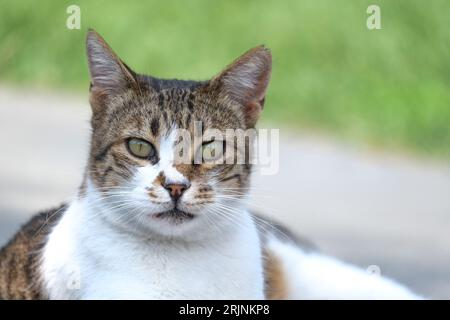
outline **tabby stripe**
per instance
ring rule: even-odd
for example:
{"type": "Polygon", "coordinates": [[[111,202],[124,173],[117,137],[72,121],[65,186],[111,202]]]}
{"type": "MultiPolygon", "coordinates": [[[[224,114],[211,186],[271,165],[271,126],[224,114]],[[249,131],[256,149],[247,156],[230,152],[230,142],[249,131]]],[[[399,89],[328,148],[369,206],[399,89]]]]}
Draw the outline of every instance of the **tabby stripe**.
{"type": "Polygon", "coordinates": [[[164,103],[164,96],[162,92],[160,92],[158,98],[158,106],[161,108],[159,109],[163,109],[164,103]]]}
{"type": "Polygon", "coordinates": [[[240,179],[241,175],[239,174],[234,174],[234,175],[224,178],[221,180],[220,181],[222,182],[231,180],[236,178],[240,179]]]}
{"type": "Polygon", "coordinates": [[[121,161],[129,162],[129,164],[133,166],[137,166],[139,164],[127,158],[123,159],[119,159],[119,157],[118,155],[113,153],[112,155],[114,163],[117,167],[130,173],[131,173],[131,169],[130,169],[121,163],[121,161]]]}
{"type": "Polygon", "coordinates": [[[222,170],[221,175],[224,176],[230,172],[235,168],[235,165],[229,165],[231,166],[227,166],[222,170]]]}
{"type": "Polygon", "coordinates": [[[110,149],[114,144],[115,143],[110,143],[103,149],[94,157],[95,161],[103,161],[105,157],[110,149]]]}
{"type": "Polygon", "coordinates": [[[194,101],[194,96],[191,92],[189,95],[189,97],[187,102],[188,104],[188,109],[192,111],[194,108],[193,99],[194,101]]]}
{"type": "Polygon", "coordinates": [[[157,118],[153,118],[155,119],[152,119],[150,126],[152,134],[156,137],[158,135],[160,124],[159,125],[159,120],[157,118]]]}
{"type": "Polygon", "coordinates": [[[191,120],[191,115],[189,112],[186,116],[185,123],[185,127],[189,127],[191,120]]]}
{"type": "Polygon", "coordinates": [[[185,101],[187,93],[187,91],[183,90],[181,92],[181,96],[180,100],[183,101],[185,101]]]}
{"type": "Polygon", "coordinates": [[[106,180],[106,178],[109,174],[109,173],[113,171],[113,168],[111,166],[107,166],[109,167],[104,171],[100,177],[100,181],[102,185],[104,185],[106,180]]]}

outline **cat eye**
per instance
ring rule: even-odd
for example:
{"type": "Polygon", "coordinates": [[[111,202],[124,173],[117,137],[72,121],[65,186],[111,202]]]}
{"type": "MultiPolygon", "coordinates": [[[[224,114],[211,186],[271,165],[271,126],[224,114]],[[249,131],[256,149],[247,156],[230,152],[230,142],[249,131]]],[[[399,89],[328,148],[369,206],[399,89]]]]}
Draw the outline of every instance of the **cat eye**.
{"type": "Polygon", "coordinates": [[[218,160],[222,157],[224,150],[224,142],[219,140],[216,140],[202,144],[202,151],[203,159],[205,162],[209,162],[218,160]]]}
{"type": "Polygon", "coordinates": [[[155,150],[152,144],[144,140],[136,138],[133,138],[128,140],[127,145],[129,152],[133,155],[139,158],[142,158],[147,159],[153,157],[155,154],[155,150]]]}

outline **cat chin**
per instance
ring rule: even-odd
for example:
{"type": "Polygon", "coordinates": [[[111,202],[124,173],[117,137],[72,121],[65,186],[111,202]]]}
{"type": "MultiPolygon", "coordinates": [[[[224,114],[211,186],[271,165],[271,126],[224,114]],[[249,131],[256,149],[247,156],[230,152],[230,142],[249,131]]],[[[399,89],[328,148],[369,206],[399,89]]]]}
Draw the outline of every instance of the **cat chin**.
{"type": "Polygon", "coordinates": [[[140,221],[140,226],[134,229],[144,233],[148,236],[158,236],[172,238],[179,238],[184,240],[195,239],[200,239],[208,236],[211,232],[208,231],[208,225],[206,219],[200,215],[196,215],[187,213],[174,213],[173,210],[149,215],[148,218],[140,221]]]}
{"type": "Polygon", "coordinates": [[[233,231],[238,224],[234,223],[226,218],[218,216],[208,216],[208,211],[198,211],[200,212],[190,213],[184,212],[185,217],[180,217],[180,213],[178,211],[176,214],[164,212],[160,217],[156,217],[158,213],[149,215],[148,219],[140,220],[139,225],[134,227],[133,230],[139,230],[140,233],[144,232],[145,236],[149,237],[171,239],[176,239],[189,242],[194,241],[202,241],[207,239],[216,238],[220,234],[226,234],[233,231]]]}
{"type": "Polygon", "coordinates": [[[160,219],[165,219],[175,224],[186,222],[195,218],[194,214],[177,209],[174,209],[170,210],[157,213],[152,215],[153,218],[160,219]]]}

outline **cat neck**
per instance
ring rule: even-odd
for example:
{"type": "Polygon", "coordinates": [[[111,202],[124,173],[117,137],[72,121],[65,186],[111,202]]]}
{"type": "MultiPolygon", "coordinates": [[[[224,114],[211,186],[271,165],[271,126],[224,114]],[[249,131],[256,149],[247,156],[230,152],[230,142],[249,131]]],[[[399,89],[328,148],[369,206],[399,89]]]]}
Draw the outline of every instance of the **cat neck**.
{"type": "Polygon", "coordinates": [[[93,206],[88,202],[92,200],[87,196],[73,201],[61,219],[51,232],[44,250],[42,272],[46,289],[51,298],[94,298],[98,296],[114,298],[191,298],[225,298],[258,299],[263,298],[263,280],[262,261],[259,237],[251,216],[247,211],[242,210],[239,224],[229,226],[228,232],[218,232],[215,237],[210,233],[207,239],[188,241],[179,238],[173,239],[153,235],[145,237],[138,233],[131,233],[104,222],[101,215],[108,213],[96,211],[106,209],[93,206]],[[79,285],[72,289],[66,284],[70,275],[74,275],[79,281],[79,285]]]}

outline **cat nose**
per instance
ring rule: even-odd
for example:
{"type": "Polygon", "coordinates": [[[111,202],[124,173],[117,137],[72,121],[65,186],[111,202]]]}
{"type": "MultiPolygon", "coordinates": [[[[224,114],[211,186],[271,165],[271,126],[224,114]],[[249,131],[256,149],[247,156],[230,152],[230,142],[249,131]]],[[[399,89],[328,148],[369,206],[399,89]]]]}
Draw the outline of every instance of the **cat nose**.
{"type": "Polygon", "coordinates": [[[170,195],[173,200],[178,200],[181,196],[190,186],[189,184],[183,183],[173,183],[169,184],[165,184],[163,187],[167,190],[168,190],[170,195]]]}

